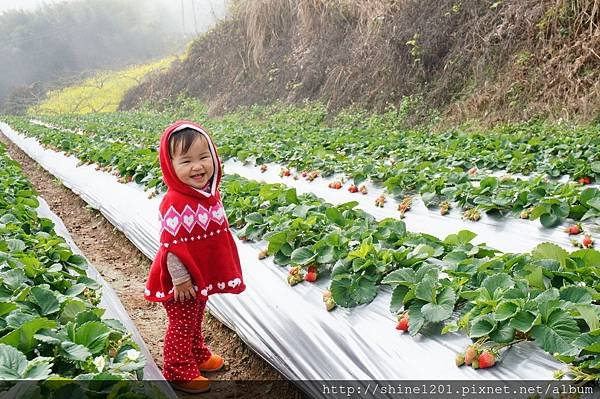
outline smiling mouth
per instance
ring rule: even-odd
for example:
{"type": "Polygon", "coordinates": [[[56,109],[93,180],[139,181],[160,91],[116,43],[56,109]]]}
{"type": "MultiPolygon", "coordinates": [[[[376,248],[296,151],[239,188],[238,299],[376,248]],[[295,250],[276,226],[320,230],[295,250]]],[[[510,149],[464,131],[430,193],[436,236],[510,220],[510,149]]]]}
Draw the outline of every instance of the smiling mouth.
{"type": "Polygon", "coordinates": [[[204,176],[204,174],[197,174],[189,176],[194,180],[201,180],[204,176]]]}

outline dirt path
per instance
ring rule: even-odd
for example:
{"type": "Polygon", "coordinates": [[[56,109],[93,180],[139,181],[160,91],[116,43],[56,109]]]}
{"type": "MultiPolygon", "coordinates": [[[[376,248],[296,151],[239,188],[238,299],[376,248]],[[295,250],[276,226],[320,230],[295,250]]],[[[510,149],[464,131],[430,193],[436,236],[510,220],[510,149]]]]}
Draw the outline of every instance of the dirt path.
{"type": "MultiPolygon", "coordinates": [[[[40,166],[0,133],[0,141],[8,147],[8,152],[13,159],[20,163],[25,174],[48,204],[51,210],[63,220],[76,244],[106,280],[112,285],[130,316],[136,325],[159,367],[162,366],[162,341],[167,320],[164,308],[159,304],[149,302],[144,300],[141,294],[151,262],[119,231],[115,228],[97,211],[89,207],[86,203],[40,166]]],[[[216,380],[229,382],[214,384],[210,393],[202,394],[202,398],[291,398],[302,398],[301,392],[259,356],[243,343],[239,337],[207,312],[203,326],[206,342],[213,352],[220,354],[227,360],[223,370],[206,376],[216,380]]]]}

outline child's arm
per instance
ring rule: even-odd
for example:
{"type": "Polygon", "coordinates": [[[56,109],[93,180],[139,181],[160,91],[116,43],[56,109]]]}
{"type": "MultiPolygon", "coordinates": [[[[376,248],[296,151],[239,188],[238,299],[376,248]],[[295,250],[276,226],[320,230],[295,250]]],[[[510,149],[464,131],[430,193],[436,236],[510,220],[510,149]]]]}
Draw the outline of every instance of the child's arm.
{"type": "Polygon", "coordinates": [[[196,294],[193,288],[191,278],[185,266],[176,255],[169,252],[167,255],[167,268],[171,276],[174,288],[174,301],[181,300],[195,298],[196,294]]]}

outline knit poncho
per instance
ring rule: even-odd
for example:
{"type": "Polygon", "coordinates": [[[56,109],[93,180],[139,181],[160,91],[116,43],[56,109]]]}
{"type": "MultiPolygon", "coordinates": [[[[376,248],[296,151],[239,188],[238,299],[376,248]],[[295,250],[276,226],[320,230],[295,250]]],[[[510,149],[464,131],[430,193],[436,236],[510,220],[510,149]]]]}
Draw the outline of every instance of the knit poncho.
{"type": "Polygon", "coordinates": [[[173,285],[167,266],[167,252],[173,252],[187,268],[197,295],[204,297],[217,293],[239,293],[245,290],[237,249],[231,233],[218,190],[222,175],[221,164],[215,147],[210,137],[201,126],[187,121],[179,121],[170,126],[164,131],[160,142],[159,157],[164,181],[168,189],[159,207],[161,224],[160,247],[152,264],[144,295],[147,300],[161,302],[169,300],[173,295],[173,285]],[[205,191],[196,189],[183,183],[176,175],[169,154],[169,138],[175,132],[187,128],[199,131],[207,140],[214,164],[214,176],[205,191]]]}

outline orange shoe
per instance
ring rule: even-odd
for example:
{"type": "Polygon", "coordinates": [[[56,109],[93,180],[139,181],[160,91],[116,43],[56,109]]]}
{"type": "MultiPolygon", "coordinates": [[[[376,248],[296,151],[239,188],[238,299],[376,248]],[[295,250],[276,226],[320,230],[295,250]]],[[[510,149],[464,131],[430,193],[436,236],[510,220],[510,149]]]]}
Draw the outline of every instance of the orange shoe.
{"type": "Polygon", "coordinates": [[[211,357],[199,366],[199,371],[204,372],[211,372],[220,370],[223,366],[224,364],[224,360],[221,356],[217,355],[211,355],[211,357]]]}
{"type": "Polygon", "coordinates": [[[188,393],[201,393],[206,392],[210,390],[210,381],[206,378],[200,375],[192,380],[188,381],[172,382],[172,386],[176,389],[188,393]]]}

